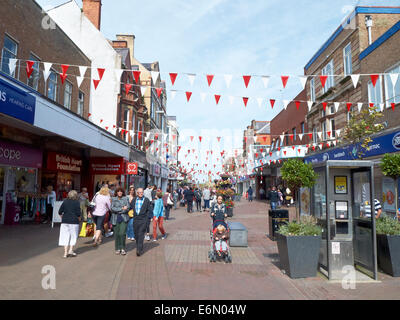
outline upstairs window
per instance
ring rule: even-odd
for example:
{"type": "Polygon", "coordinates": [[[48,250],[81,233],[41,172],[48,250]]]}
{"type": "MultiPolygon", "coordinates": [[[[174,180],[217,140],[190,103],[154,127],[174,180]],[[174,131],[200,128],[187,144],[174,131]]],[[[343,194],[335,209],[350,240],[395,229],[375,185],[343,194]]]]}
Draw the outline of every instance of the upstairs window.
{"type": "Polygon", "coordinates": [[[32,54],[30,54],[29,60],[35,62],[33,66],[33,71],[30,77],[27,81],[27,84],[31,87],[37,91],[38,90],[39,76],[40,78],[39,67],[39,59],[35,56],[32,54]]]}
{"type": "Polygon", "coordinates": [[[315,80],[313,77],[310,81],[310,97],[311,101],[315,102],[315,80]]]}
{"type": "Polygon", "coordinates": [[[72,92],[72,85],[70,82],[66,81],[65,83],[64,94],[64,107],[70,110],[71,110],[72,92]]]}
{"type": "Polygon", "coordinates": [[[369,103],[375,103],[373,104],[377,107],[379,107],[379,104],[383,103],[382,88],[382,78],[380,75],[379,77],[374,88],[372,81],[369,81],[368,84],[368,91],[369,103]]]}
{"type": "Polygon", "coordinates": [[[83,116],[84,104],[84,93],[81,91],[79,91],[78,99],[77,112],[80,116],[83,116]]]}
{"type": "Polygon", "coordinates": [[[48,98],[54,101],[57,101],[57,93],[58,95],[57,88],[57,74],[55,71],[51,70],[50,74],[47,81],[48,82],[47,95],[48,98]]]}
{"type": "Polygon", "coordinates": [[[352,56],[351,43],[350,43],[343,49],[344,65],[344,75],[347,76],[352,74],[352,56]]]}
{"type": "Polygon", "coordinates": [[[324,87],[323,88],[323,93],[326,93],[330,88],[334,86],[334,78],[333,73],[334,75],[334,71],[333,58],[322,70],[322,75],[327,75],[328,77],[324,87]]]}
{"type": "Polygon", "coordinates": [[[389,107],[391,106],[391,103],[399,103],[400,101],[400,82],[399,78],[395,84],[393,84],[391,78],[389,74],[391,73],[395,73],[400,74],[400,65],[396,67],[389,70],[385,76],[385,88],[386,106],[389,107]]]}
{"type": "Polygon", "coordinates": [[[10,70],[9,65],[10,59],[16,59],[17,56],[18,44],[8,36],[5,36],[4,42],[4,46],[2,50],[1,70],[5,73],[11,76],[15,77],[16,73],[15,69],[12,75],[10,70]]]}

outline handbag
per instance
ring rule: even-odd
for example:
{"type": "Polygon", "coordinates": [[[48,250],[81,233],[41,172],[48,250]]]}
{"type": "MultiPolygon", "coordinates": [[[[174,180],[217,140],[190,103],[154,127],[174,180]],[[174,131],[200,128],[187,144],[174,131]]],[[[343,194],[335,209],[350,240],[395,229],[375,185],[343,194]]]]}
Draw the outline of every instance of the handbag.
{"type": "Polygon", "coordinates": [[[168,194],[167,203],[169,205],[174,205],[173,200],[172,202],[170,194],[168,194]]]}
{"type": "Polygon", "coordinates": [[[82,225],[81,230],[79,236],[80,237],[90,237],[94,235],[94,225],[91,219],[89,217],[88,222],[83,222],[82,225]]]}
{"type": "Polygon", "coordinates": [[[89,202],[87,206],[89,210],[93,211],[95,209],[96,205],[95,200],[97,196],[97,193],[92,200],[93,201],[89,202]]]}
{"type": "Polygon", "coordinates": [[[134,214],[134,212],[132,208],[131,210],[129,210],[128,214],[130,218],[133,218],[134,214]]]}

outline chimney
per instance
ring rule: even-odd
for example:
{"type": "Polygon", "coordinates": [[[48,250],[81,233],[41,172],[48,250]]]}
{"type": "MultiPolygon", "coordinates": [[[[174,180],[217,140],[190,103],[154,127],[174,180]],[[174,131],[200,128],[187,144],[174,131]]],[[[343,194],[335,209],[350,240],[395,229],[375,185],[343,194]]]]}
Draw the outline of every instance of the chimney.
{"type": "Polygon", "coordinates": [[[82,0],[83,4],[83,12],[86,16],[93,24],[98,30],[100,30],[101,22],[101,7],[102,5],[101,0],[82,0]]]}
{"type": "Polygon", "coordinates": [[[135,36],[133,35],[118,35],[116,36],[118,41],[126,41],[128,46],[127,46],[130,51],[130,56],[131,62],[133,65],[134,51],[134,44],[135,36]]]}

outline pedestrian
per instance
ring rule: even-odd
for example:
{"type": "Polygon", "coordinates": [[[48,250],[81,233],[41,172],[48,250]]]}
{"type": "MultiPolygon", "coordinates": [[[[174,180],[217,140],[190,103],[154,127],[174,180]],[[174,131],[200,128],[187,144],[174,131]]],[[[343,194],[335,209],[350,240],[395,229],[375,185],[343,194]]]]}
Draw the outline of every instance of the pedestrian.
{"type": "Polygon", "coordinates": [[[46,210],[46,217],[44,221],[41,223],[45,224],[50,221],[50,223],[53,219],[53,209],[55,204],[56,198],[56,194],[54,190],[53,191],[53,186],[49,185],[48,187],[47,185],[47,191],[46,210]]]}
{"type": "Polygon", "coordinates": [[[116,196],[112,198],[111,209],[111,218],[110,220],[113,227],[115,239],[115,253],[117,254],[126,255],[126,236],[127,226],[129,221],[129,217],[128,212],[130,207],[128,197],[126,197],[123,188],[119,187],[115,190],[116,196]]]}
{"type": "Polygon", "coordinates": [[[202,193],[201,192],[197,187],[194,194],[195,198],[196,204],[196,209],[199,213],[199,211],[202,212],[201,201],[202,197],[202,193]]]}
{"type": "Polygon", "coordinates": [[[173,195],[174,206],[174,210],[177,210],[177,204],[179,200],[179,195],[177,191],[178,190],[174,190],[173,195]]]}
{"type": "Polygon", "coordinates": [[[278,207],[282,207],[281,206],[283,202],[283,195],[280,189],[277,189],[278,195],[278,207]]]}
{"type": "Polygon", "coordinates": [[[253,190],[251,186],[250,186],[248,190],[247,189],[248,197],[248,201],[251,202],[253,201],[253,190]]]}
{"type": "Polygon", "coordinates": [[[192,187],[189,187],[184,193],[184,198],[187,202],[187,212],[189,213],[193,212],[193,207],[194,193],[192,187]]]}
{"type": "Polygon", "coordinates": [[[69,256],[75,257],[77,254],[73,250],[73,248],[76,244],[78,238],[79,230],[79,225],[81,214],[81,210],[77,192],[75,190],[71,190],[68,194],[67,199],[64,200],[59,209],[58,214],[62,217],[62,221],[60,229],[59,242],[59,246],[64,246],[64,254],[63,258],[67,258],[69,256]]]}
{"type": "Polygon", "coordinates": [[[110,193],[110,197],[112,198],[116,196],[116,192],[115,194],[116,189],[114,188],[116,188],[114,184],[111,184],[110,187],[109,191],[110,193]]]}
{"type": "Polygon", "coordinates": [[[95,202],[95,208],[93,212],[89,217],[93,216],[93,221],[95,225],[94,246],[99,245],[102,241],[102,233],[104,230],[104,223],[106,215],[109,211],[111,207],[111,201],[108,187],[102,187],[98,193],[97,193],[92,201],[95,202]]]}
{"type": "Polygon", "coordinates": [[[265,198],[265,191],[263,187],[260,189],[260,200],[264,200],[265,198]]]}
{"type": "Polygon", "coordinates": [[[213,221],[213,231],[216,226],[217,225],[215,225],[217,221],[225,221],[225,218],[227,218],[227,215],[226,210],[227,212],[226,206],[223,202],[223,198],[222,196],[218,196],[217,198],[217,202],[212,205],[211,210],[210,216],[212,217],[213,221]]]}
{"type": "Polygon", "coordinates": [[[288,188],[286,188],[286,193],[285,191],[286,196],[285,198],[288,208],[293,202],[293,198],[291,194],[291,190],[288,188]]]}
{"type": "Polygon", "coordinates": [[[152,201],[152,193],[153,187],[149,185],[144,191],[144,196],[150,200],[151,203],[152,201]]]}
{"type": "MultiPolygon", "coordinates": [[[[133,210],[132,212],[132,216],[130,213],[131,211],[129,211],[128,214],[130,217],[127,228],[127,239],[133,241],[135,240],[134,228],[133,227],[134,221],[133,210]]],[[[130,205],[136,196],[136,191],[134,186],[132,184],[129,188],[129,192],[128,199],[130,205]]]]}
{"type": "Polygon", "coordinates": [[[88,217],[87,214],[87,209],[89,201],[89,195],[86,187],[83,187],[81,193],[78,194],[78,198],[80,203],[81,215],[83,221],[86,222],[88,217]]]}
{"type": "Polygon", "coordinates": [[[166,192],[165,193],[162,197],[163,204],[165,211],[165,219],[169,221],[169,217],[170,211],[174,202],[173,201],[172,195],[171,192],[171,187],[168,187],[166,192]]]}
{"type": "Polygon", "coordinates": [[[271,210],[276,210],[278,203],[279,199],[279,195],[277,191],[275,186],[273,186],[271,191],[270,191],[269,195],[271,210]]]}
{"type": "Polygon", "coordinates": [[[157,192],[156,197],[155,203],[153,211],[153,241],[157,241],[157,224],[159,229],[162,234],[162,239],[165,239],[165,235],[166,235],[164,228],[163,229],[164,209],[165,207],[163,203],[163,197],[162,192],[157,192]]]}
{"type": "Polygon", "coordinates": [[[158,186],[154,185],[150,187],[151,189],[150,193],[151,195],[151,211],[148,215],[148,218],[146,226],[146,233],[145,240],[149,241],[151,240],[150,235],[150,224],[153,218],[153,214],[152,211],[153,211],[156,198],[157,187],[158,186]]]}
{"type": "Polygon", "coordinates": [[[211,193],[209,188],[205,188],[203,191],[204,208],[204,210],[205,210],[209,211],[210,207],[210,199],[211,193]]]}
{"type": "Polygon", "coordinates": [[[153,214],[150,201],[148,198],[144,197],[144,193],[142,188],[137,188],[137,194],[136,198],[134,198],[130,204],[130,209],[134,211],[134,231],[136,238],[137,250],[135,255],[140,256],[143,254],[143,247],[144,237],[146,230],[147,219],[149,214],[153,214]]]}

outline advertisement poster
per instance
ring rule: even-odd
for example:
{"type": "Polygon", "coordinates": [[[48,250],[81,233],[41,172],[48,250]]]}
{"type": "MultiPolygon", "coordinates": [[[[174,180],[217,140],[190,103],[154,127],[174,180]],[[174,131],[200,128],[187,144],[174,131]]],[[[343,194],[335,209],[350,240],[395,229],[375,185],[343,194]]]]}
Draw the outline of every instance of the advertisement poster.
{"type": "Polygon", "coordinates": [[[300,188],[300,215],[310,215],[310,190],[307,188],[300,188]]]}
{"type": "Polygon", "coordinates": [[[347,177],[345,176],[335,176],[334,180],[335,182],[335,194],[347,194],[347,177]]]}
{"type": "Polygon", "coordinates": [[[395,192],[394,179],[384,177],[382,181],[382,185],[383,211],[386,211],[395,212],[395,192]]]}

